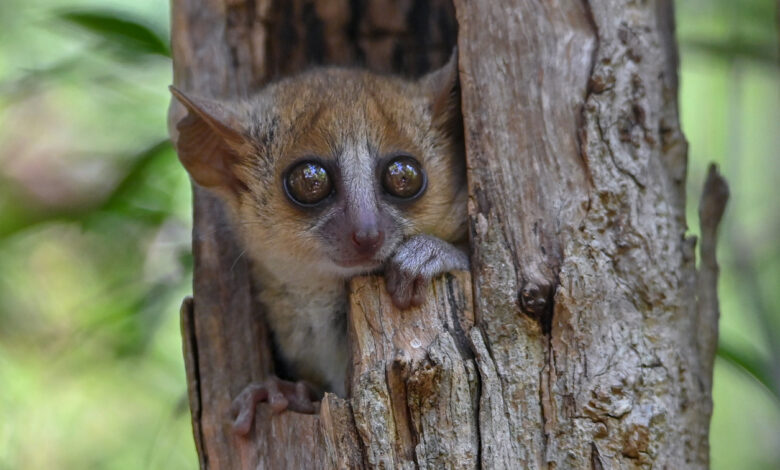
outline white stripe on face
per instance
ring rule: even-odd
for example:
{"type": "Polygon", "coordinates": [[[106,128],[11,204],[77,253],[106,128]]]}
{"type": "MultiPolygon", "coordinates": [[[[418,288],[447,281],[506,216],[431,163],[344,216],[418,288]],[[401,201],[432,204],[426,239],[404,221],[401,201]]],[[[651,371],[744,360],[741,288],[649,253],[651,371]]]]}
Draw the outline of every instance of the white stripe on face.
{"type": "Polygon", "coordinates": [[[371,156],[365,139],[360,138],[358,142],[349,142],[339,158],[339,163],[345,194],[347,214],[354,228],[358,230],[376,226],[378,222],[378,211],[375,188],[374,162],[371,156]]]}

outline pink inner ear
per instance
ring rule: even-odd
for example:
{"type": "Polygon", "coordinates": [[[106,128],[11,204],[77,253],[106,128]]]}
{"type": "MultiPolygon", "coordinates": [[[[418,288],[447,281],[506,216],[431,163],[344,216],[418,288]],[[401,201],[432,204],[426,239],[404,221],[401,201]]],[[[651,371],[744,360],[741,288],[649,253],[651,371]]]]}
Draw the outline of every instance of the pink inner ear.
{"type": "Polygon", "coordinates": [[[203,119],[191,112],[177,124],[178,134],[177,149],[180,160],[191,176],[199,185],[206,187],[221,187],[229,189],[236,189],[237,180],[232,170],[232,166],[236,158],[234,152],[221,136],[203,119]]]}
{"type": "Polygon", "coordinates": [[[173,95],[194,115],[199,117],[224,139],[229,142],[238,145],[242,140],[243,125],[231,109],[226,104],[213,100],[195,96],[188,95],[174,87],[170,86],[169,88],[173,95]]]}
{"type": "Polygon", "coordinates": [[[174,87],[169,87],[172,93],[188,110],[187,116],[180,120],[177,126],[179,134],[176,144],[180,160],[195,181],[203,187],[219,187],[232,190],[238,189],[240,182],[232,170],[237,158],[234,148],[239,146],[244,142],[239,121],[226,105],[216,101],[188,95],[174,87]]]}

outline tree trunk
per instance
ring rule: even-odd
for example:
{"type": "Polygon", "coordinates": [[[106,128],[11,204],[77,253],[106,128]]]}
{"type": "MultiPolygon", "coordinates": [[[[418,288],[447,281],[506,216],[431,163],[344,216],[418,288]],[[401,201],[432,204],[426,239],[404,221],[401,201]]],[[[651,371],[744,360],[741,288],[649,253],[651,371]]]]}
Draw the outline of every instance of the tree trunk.
{"type": "MultiPolygon", "coordinates": [[[[444,63],[457,39],[468,170],[472,272],[444,276],[434,282],[426,305],[403,313],[392,308],[379,277],[353,279],[348,324],[352,354],[351,395],[347,400],[327,394],[317,416],[286,412],[274,417],[261,405],[250,438],[234,436],[230,429],[229,403],[249,381],[263,378],[273,367],[260,307],[255,303],[248,265],[230,230],[219,202],[205,190],[194,187],[194,299],[182,305],[182,326],[194,431],[201,468],[340,468],[344,467],[423,468],[622,468],[626,467],[707,468],[712,365],[717,334],[715,234],[728,191],[713,169],[703,197],[701,271],[695,272],[694,238],[686,236],[685,207],[686,145],[677,120],[677,66],[671,1],[456,1],[320,0],[173,0],[174,83],[182,89],[220,98],[245,94],[274,78],[297,72],[312,64],[358,64],[376,71],[419,75],[444,63]]],[[[170,122],[176,122],[182,110],[172,105],[170,122]]]]}

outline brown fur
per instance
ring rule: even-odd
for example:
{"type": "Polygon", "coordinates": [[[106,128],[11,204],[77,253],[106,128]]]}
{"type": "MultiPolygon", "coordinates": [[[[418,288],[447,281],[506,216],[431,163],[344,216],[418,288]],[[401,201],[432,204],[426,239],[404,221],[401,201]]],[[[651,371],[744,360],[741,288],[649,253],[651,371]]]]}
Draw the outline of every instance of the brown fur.
{"type": "MultiPolygon", "coordinates": [[[[350,200],[344,194],[359,188],[379,211],[387,233],[383,247],[376,255],[377,263],[385,263],[408,238],[423,234],[453,243],[465,238],[466,190],[457,95],[457,69],[453,59],[447,66],[417,81],[373,74],[359,69],[320,68],[271,84],[250,99],[225,104],[188,96],[174,89],[174,93],[191,113],[179,123],[178,148],[181,160],[195,181],[218,192],[229,206],[247,253],[255,263],[263,302],[268,310],[270,323],[285,359],[290,362],[298,375],[324,388],[343,392],[343,369],[346,363],[346,349],[342,327],[346,304],[345,281],[351,276],[380,268],[383,264],[343,267],[333,263],[345,256],[339,241],[350,229],[350,200]],[[284,171],[295,161],[313,156],[336,167],[334,201],[319,208],[303,208],[290,201],[283,188],[284,171]],[[381,191],[381,166],[396,154],[412,155],[419,161],[428,177],[427,188],[422,196],[411,202],[394,201],[381,191]],[[315,334],[336,336],[323,339],[321,347],[310,344],[315,334]],[[354,162],[361,162],[362,173],[352,173],[354,162]],[[338,363],[334,372],[323,360],[338,363]],[[329,353],[331,358],[310,357],[329,353]]],[[[429,243],[434,254],[446,252],[429,243]]],[[[440,266],[462,266],[462,263],[445,263],[440,266]]]]}
{"type": "Polygon", "coordinates": [[[315,70],[270,86],[259,100],[249,131],[256,145],[254,153],[244,157],[237,169],[238,177],[249,190],[240,195],[235,208],[243,221],[259,219],[273,222],[270,226],[252,227],[254,243],[261,244],[260,250],[289,250],[290,258],[311,263],[320,240],[308,234],[311,223],[311,214],[290,203],[281,188],[282,172],[295,160],[308,156],[316,156],[328,160],[337,156],[344,141],[351,136],[364,136],[379,156],[401,151],[420,159],[429,179],[426,194],[406,208],[403,215],[407,224],[405,235],[427,233],[452,242],[464,236],[465,202],[463,159],[449,129],[437,128],[430,110],[431,98],[415,83],[355,70],[331,68],[315,70]],[[262,142],[268,132],[273,132],[273,140],[262,142]]]}

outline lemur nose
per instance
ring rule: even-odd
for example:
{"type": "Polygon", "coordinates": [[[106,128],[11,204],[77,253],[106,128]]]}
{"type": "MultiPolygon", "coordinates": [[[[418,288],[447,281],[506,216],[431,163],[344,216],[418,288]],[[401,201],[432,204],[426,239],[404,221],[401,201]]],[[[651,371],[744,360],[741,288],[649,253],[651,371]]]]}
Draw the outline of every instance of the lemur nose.
{"type": "Polygon", "coordinates": [[[352,233],[351,240],[356,249],[360,252],[365,254],[373,252],[377,250],[383,241],[384,235],[383,231],[378,230],[375,228],[370,229],[357,230],[352,233]]]}

